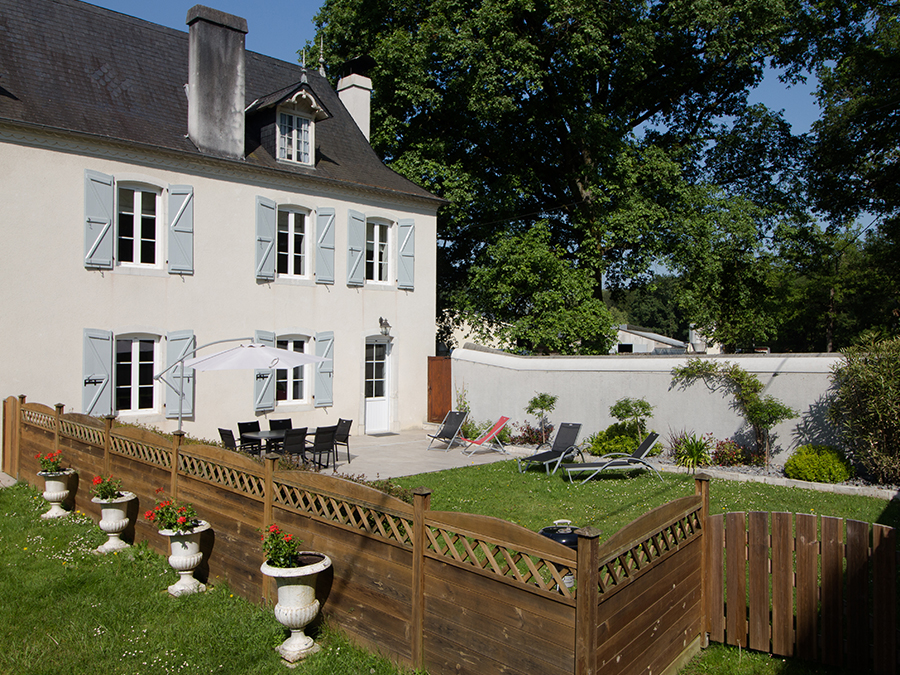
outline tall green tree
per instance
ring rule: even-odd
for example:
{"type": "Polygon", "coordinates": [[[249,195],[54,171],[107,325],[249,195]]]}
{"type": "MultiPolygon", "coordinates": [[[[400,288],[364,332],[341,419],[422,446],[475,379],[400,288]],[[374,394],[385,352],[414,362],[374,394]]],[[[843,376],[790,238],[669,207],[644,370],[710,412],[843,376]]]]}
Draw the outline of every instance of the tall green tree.
{"type": "Polygon", "coordinates": [[[811,27],[847,4],[833,0],[813,5],[793,0],[747,0],[709,3],[702,0],[672,2],[559,0],[327,0],[317,18],[332,74],[339,62],[366,52],[378,62],[373,71],[373,147],[397,170],[452,201],[439,217],[443,279],[459,281],[481,247],[502,230],[547,218],[555,239],[614,281],[645,275],[665,246],[666,234],[684,215],[684,185],[695,177],[681,171],[686,166],[700,166],[704,147],[718,134],[717,119],[743,116],[748,91],[761,80],[766,62],[809,58],[811,27]]]}
{"type": "Polygon", "coordinates": [[[539,223],[522,234],[502,238],[487,248],[470,270],[467,285],[459,294],[456,305],[461,308],[461,316],[480,338],[489,341],[498,341],[507,348],[524,353],[607,354],[615,340],[616,332],[611,314],[594,292],[595,281],[589,271],[579,267],[567,256],[562,248],[551,246],[549,230],[545,223],[539,223]]]}

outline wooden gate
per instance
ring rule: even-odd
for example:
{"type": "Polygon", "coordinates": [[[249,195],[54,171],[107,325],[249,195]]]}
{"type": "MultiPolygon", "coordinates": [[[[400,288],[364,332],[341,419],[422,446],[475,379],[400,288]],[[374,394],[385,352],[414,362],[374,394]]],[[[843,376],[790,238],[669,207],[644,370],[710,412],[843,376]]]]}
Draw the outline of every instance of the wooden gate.
{"type": "Polygon", "coordinates": [[[451,361],[449,357],[444,356],[428,357],[428,422],[437,423],[442,421],[452,405],[451,378],[451,361]]]}

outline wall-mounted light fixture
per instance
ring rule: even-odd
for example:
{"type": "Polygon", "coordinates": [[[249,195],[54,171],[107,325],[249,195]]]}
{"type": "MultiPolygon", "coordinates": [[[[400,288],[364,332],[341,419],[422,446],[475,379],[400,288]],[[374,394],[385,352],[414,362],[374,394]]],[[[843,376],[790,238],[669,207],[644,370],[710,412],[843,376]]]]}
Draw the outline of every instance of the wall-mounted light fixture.
{"type": "Polygon", "coordinates": [[[390,334],[391,326],[388,321],[388,320],[382,317],[379,317],[380,332],[384,336],[389,336],[390,334]]]}

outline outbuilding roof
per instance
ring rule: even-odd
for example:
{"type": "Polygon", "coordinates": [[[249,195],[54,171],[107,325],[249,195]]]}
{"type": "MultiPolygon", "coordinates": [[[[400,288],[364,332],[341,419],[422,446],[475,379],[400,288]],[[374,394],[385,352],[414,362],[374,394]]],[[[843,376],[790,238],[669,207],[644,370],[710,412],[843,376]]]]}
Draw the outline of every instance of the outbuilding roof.
{"type": "MultiPolygon", "coordinates": [[[[197,155],[202,155],[187,136],[188,33],[74,0],[0,0],[0,123],[4,120],[197,155]]],[[[255,101],[269,101],[303,83],[329,115],[316,123],[317,162],[315,168],[278,162],[262,147],[255,148],[245,161],[258,167],[440,202],[439,198],[383,165],[325,77],[313,70],[248,51],[245,55],[246,107],[255,101]]]]}

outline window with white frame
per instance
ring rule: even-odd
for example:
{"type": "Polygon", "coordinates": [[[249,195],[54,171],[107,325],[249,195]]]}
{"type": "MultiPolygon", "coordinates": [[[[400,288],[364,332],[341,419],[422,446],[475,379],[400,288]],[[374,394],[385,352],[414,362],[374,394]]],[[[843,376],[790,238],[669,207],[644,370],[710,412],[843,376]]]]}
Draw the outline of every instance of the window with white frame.
{"type": "Polygon", "coordinates": [[[141,412],[154,410],[156,406],[156,394],[153,376],[156,368],[158,340],[151,336],[140,336],[130,337],[116,337],[115,344],[115,410],[121,412],[141,412]]]}
{"type": "Polygon", "coordinates": [[[303,211],[287,208],[279,208],[277,218],[276,272],[280,275],[299,277],[307,277],[307,249],[308,239],[306,231],[306,215],[303,211]]]}
{"type": "Polygon", "coordinates": [[[160,260],[159,251],[160,238],[159,231],[159,191],[133,186],[119,186],[117,192],[117,260],[119,264],[157,266],[160,260]]]}
{"type": "MultiPolygon", "coordinates": [[[[295,403],[307,401],[306,380],[305,366],[298,366],[291,369],[276,369],[275,384],[275,393],[276,403],[295,403]]],[[[276,339],[276,348],[305,353],[308,341],[305,337],[287,337],[276,339]]]]}
{"type": "Polygon", "coordinates": [[[313,125],[312,120],[306,117],[286,112],[278,112],[278,159],[309,165],[313,165],[313,125]]]}
{"type": "Polygon", "coordinates": [[[367,281],[384,282],[389,282],[389,258],[390,250],[389,246],[390,224],[376,221],[367,221],[366,230],[365,277],[367,281]]]}

